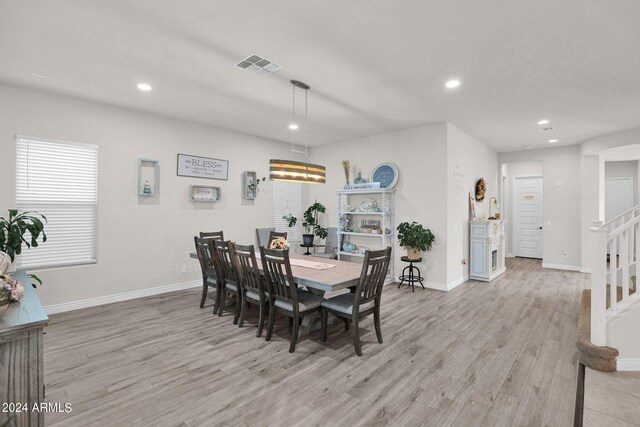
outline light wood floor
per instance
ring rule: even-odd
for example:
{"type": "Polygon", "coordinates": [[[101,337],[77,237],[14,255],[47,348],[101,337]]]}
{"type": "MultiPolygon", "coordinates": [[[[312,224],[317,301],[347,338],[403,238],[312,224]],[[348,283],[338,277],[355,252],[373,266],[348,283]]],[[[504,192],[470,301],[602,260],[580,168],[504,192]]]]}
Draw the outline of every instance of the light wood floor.
{"type": "Polygon", "coordinates": [[[243,330],[232,324],[230,311],[220,318],[211,315],[211,305],[199,310],[199,290],[189,290],[51,316],[45,339],[45,374],[48,402],[72,402],[72,414],[47,414],[47,425],[71,426],[106,425],[200,426],[205,425],[386,425],[473,426],[572,425],[576,383],[575,332],[580,293],[587,281],[585,274],[542,269],[539,260],[509,260],[507,273],[492,283],[468,282],[447,293],[418,289],[412,295],[407,288],[386,287],[383,295],[382,328],[385,344],[377,344],[372,319],[363,321],[363,358],[355,355],[350,334],[337,325],[331,327],[327,343],[321,343],[318,331],[303,339],[294,354],[288,353],[287,321],[283,316],[271,343],[255,337],[255,309],[248,325],[243,330]]]}
{"type": "Polygon", "coordinates": [[[607,373],[595,371],[587,368],[585,379],[584,427],[597,427],[606,426],[631,427],[640,425],[640,372],[619,372],[607,373]]]}

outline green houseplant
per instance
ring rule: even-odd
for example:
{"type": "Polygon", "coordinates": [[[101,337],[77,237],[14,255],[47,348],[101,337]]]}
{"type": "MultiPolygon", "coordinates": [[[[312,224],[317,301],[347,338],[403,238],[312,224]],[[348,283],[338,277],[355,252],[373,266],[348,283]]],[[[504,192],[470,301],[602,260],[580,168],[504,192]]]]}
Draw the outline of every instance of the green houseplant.
{"type": "Polygon", "coordinates": [[[405,247],[407,250],[407,256],[411,259],[419,259],[421,252],[431,250],[435,237],[430,229],[426,229],[420,224],[414,221],[413,223],[403,222],[397,227],[398,235],[398,240],[401,246],[405,247]]]}
{"type": "Polygon", "coordinates": [[[303,226],[305,229],[305,234],[303,234],[303,244],[308,245],[313,245],[314,236],[317,236],[322,239],[326,238],[328,234],[328,230],[320,225],[318,221],[319,213],[325,213],[326,209],[324,205],[316,201],[305,211],[303,215],[304,219],[303,226]]]}
{"type": "Polygon", "coordinates": [[[4,217],[0,217],[0,252],[5,252],[14,263],[16,255],[21,255],[23,243],[28,248],[39,246],[38,239],[42,234],[42,243],[46,242],[47,237],[44,231],[44,226],[47,222],[47,218],[43,215],[37,212],[25,212],[19,213],[17,209],[10,209],[8,219],[4,217]],[[25,236],[28,231],[29,235],[25,236]]]}

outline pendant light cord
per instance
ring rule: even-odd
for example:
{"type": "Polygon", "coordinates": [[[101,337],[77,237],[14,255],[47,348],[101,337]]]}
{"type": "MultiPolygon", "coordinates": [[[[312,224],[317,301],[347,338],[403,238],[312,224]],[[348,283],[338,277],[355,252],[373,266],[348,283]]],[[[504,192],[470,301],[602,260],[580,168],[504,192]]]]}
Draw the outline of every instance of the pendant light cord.
{"type": "Polygon", "coordinates": [[[309,89],[305,90],[305,125],[304,123],[305,131],[305,156],[308,160],[309,159],[308,152],[308,90],[309,89]]]}

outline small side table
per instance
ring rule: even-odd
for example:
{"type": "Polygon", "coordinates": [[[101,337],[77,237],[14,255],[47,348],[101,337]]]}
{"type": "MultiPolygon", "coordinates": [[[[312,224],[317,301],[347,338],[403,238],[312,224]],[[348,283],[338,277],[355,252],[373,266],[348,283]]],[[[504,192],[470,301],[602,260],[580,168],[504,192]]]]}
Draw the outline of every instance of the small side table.
{"type": "Polygon", "coordinates": [[[310,245],[300,244],[301,247],[307,248],[307,251],[302,255],[309,256],[311,255],[310,248],[312,248],[316,246],[313,244],[310,245]]]}
{"type": "Polygon", "coordinates": [[[418,263],[422,261],[422,258],[415,259],[411,259],[406,256],[402,256],[401,259],[404,262],[408,262],[409,266],[404,267],[402,274],[399,278],[401,281],[398,288],[406,281],[408,285],[410,285],[413,293],[414,291],[414,283],[418,281],[424,290],[423,278],[422,277],[419,268],[413,265],[413,263],[418,263]],[[406,274],[407,268],[408,270],[408,274],[406,274]],[[417,272],[417,277],[415,273],[415,272],[417,272]]]}

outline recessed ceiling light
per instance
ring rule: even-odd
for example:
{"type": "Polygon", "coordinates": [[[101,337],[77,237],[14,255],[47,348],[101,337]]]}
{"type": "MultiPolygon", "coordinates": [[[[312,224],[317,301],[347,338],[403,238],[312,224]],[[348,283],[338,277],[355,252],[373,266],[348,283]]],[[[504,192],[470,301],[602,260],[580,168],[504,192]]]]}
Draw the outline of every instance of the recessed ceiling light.
{"type": "Polygon", "coordinates": [[[538,125],[543,125],[548,124],[551,122],[547,119],[543,119],[537,122],[538,125]]]}
{"type": "Polygon", "coordinates": [[[527,145],[522,148],[526,149],[530,149],[532,147],[529,145],[527,145]]]}
{"type": "Polygon", "coordinates": [[[460,86],[461,82],[458,80],[450,80],[446,82],[445,85],[448,88],[455,88],[459,86],[460,86]]]}
{"type": "Polygon", "coordinates": [[[142,91],[151,91],[152,89],[151,85],[150,85],[146,83],[139,83],[137,86],[138,89],[142,91]]]}
{"type": "Polygon", "coordinates": [[[551,139],[547,141],[550,143],[556,143],[560,140],[556,139],[551,139]]]}
{"type": "Polygon", "coordinates": [[[289,124],[289,129],[292,130],[297,130],[299,128],[297,124],[296,123],[293,123],[289,124]]]}
{"type": "Polygon", "coordinates": [[[46,75],[38,73],[34,73],[36,72],[30,74],[33,75],[31,76],[38,78],[46,78],[46,75]]]}

